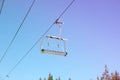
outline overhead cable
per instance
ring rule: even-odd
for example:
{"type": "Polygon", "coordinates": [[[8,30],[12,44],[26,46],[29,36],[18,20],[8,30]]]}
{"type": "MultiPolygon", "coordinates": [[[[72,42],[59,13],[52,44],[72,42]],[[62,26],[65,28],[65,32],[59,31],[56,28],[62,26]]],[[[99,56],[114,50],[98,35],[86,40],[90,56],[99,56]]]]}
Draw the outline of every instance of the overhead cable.
{"type": "Polygon", "coordinates": [[[7,53],[9,49],[13,43],[20,30],[22,27],[22,26],[24,23],[26,19],[32,8],[36,0],[33,0],[33,1],[28,10],[22,21],[19,26],[17,30],[10,43],[8,46],[0,59],[0,64],[2,62],[7,53]]]}
{"type": "Polygon", "coordinates": [[[1,15],[4,4],[5,0],[2,0],[1,6],[0,9],[0,15],[1,15]]]}

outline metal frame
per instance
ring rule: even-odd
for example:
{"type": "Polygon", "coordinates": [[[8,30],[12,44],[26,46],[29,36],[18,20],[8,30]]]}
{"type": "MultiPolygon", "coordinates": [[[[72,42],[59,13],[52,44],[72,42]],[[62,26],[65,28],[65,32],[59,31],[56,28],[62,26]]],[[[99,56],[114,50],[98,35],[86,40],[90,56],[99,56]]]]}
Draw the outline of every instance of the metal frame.
{"type": "Polygon", "coordinates": [[[62,47],[64,47],[64,51],[63,52],[61,51],[49,50],[43,48],[43,44],[41,42],[41,52],[44,53],[57,55],[62,56],[66,56],[67,55],[66,48],[66,44],[65,40],[67,40],[60,37],[54,36],[46,36],[47,39],[51,39],[62,40],[64,42],[64,46],[62,47]]]}
{"type": "Polygon", "coordinates": [[[58,36],[50,36],[50,35],[45,37],[48,39],[53,39],[57,40],[62,41],[64,42],[64,46],[62,47],[64,47],[64,51],[63,52],[61,51],[49,50],[42,48],[42,42],[41,45],[41,52],[43,53],[52,54],[56,55],[65,56],[67,55],[66,48],[66,39],[63,39],[61,36],[60,38],[62,30],[61,24],[62,26],[63,22],[60,22],[58,18],[55,22],[55,24],[59,26],[59,32],[58,36]]]}

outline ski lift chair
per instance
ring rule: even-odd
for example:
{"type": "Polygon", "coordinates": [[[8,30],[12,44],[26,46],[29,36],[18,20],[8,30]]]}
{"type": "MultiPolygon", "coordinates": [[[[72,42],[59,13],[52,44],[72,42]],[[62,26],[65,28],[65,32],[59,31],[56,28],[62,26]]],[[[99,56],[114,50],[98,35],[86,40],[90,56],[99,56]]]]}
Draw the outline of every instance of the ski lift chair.
{"type": "Polygon", "coordinates": [[[63,45],[64,50],[63,51],[59,51],[50,49],[47,49],[43,48],[43,43],[41,43],[41,52],[44,53],[57,55],[62,56],[66,56],[67,55],[66,48],[66,44],[65,39],[62,38],[57,36],[46,36],[47,39],[55,40],[60,41],[62,41],[64,46],[63,45]]]}
{"type": "MultiPolygon", "coordinates": [[[[43,53],[52,54],[56,55],[65,56],[67,55],[66,48],[66,39],[62,39],[64,38],[60,37],[61,35],[62,28],[61,30],[62,27],[60,26],[64,23],[62,22],[60,22],[58,18],[55,22],[55,24],[59,25],[59,36],[46,36],[45,38],[53,40],[57,40],[59,43],[59,41],[63,43],[63,47],[62,45],[63,49],[63,51],[60,50],[59,52],[57,49],[52,50],[54,49],[47,49],[43,48],[43,43],[41,43],[41,52],[43,53]]],[[[54,44],[54,43],[53,42],[53,44],[54,44]]]]}

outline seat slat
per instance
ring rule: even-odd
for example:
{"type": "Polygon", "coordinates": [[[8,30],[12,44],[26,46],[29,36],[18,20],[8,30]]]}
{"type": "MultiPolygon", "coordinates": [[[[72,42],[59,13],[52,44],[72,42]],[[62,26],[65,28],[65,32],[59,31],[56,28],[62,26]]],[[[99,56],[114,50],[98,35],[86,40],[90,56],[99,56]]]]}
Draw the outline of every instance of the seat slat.
{"type": "Polygon", "coordinates": [[[67,52],[63,52],[50,50],[41,49],[42,53],[52,54],[56,55],[65,56],[67,55],[67,52]]]}

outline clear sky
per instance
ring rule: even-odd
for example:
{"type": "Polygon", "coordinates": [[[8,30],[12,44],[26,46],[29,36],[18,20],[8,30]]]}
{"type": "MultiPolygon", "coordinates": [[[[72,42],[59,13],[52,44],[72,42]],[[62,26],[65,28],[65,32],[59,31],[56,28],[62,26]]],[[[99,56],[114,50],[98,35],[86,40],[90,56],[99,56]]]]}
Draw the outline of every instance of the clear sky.
{"type": "MultiPolygon", "coordinates": [[[[55,79],[56,78],[60,76],[62,80],[66,80],[70,77],[74,80],[88,80],[92,79],[95,80],[97,76],[100,76],[104,70],[104,65],[107,64],[110,72],[112,72],[116,70],[120,72],[120,20],[120,0],[76,0],[66,13],[62,16],[61,21],[65,22],[62,28],[62,35],[63,37],[68,39],[67,42],[67,49],[68,55],[65,57],[58,56],[45,54],[41,54],[40,49],[40,42],[34,47],[30,53],[17,67],[9,76],[10,76],[8,80],[39,80],[39,77],[43,77],[41,78],[47,77],[49,73],[53,74],[55,79]]],[[[53,22],[61,13],[64,9],[71,1],[72,0],[50,0],[52,1],[44,0],[36,0],[36,1],[30,13],[22,27],[15,40],[4,59],[0,65],[0,80],[2,80],[4,77],[9,71],[19,60],[31,47],[34,43],[48,28],[53,22]]],[[[5,50],[13,37],[13,36],[20,24],[28,9],[28,8],[31,4],[32,0],[5,0],[5,2],[3,10],[1,15],[0,16],[0,57],[2,56],[5,50]]],[[[56,26],[46,35],[51,35],[55,33],[57,33],[56,26]]]]}

